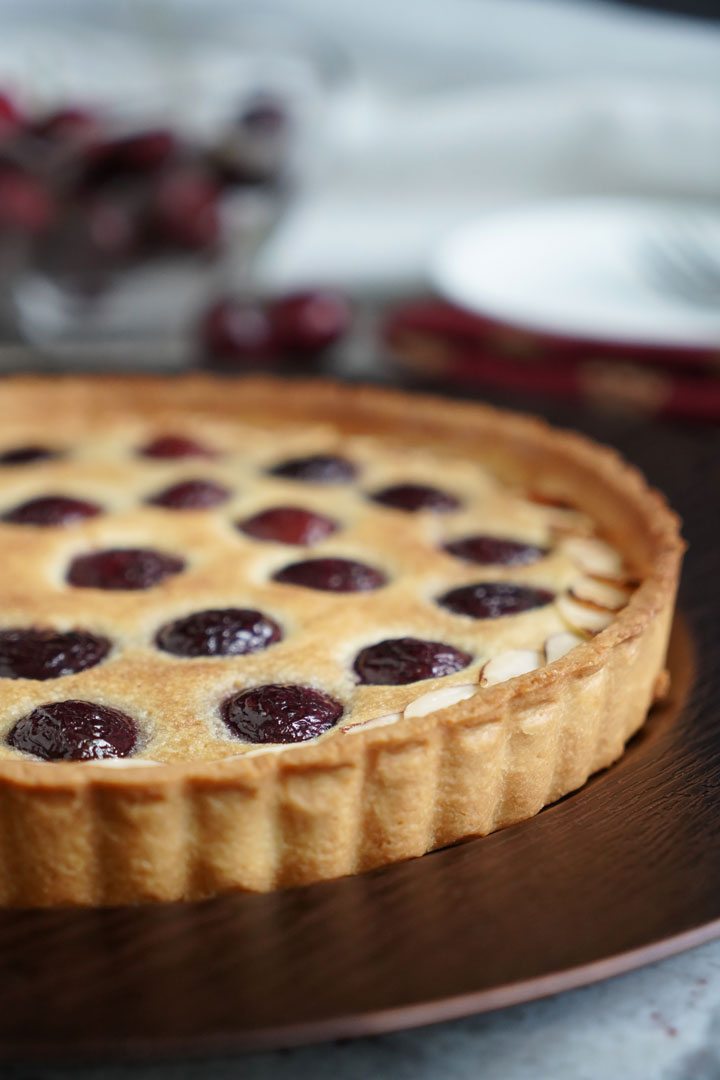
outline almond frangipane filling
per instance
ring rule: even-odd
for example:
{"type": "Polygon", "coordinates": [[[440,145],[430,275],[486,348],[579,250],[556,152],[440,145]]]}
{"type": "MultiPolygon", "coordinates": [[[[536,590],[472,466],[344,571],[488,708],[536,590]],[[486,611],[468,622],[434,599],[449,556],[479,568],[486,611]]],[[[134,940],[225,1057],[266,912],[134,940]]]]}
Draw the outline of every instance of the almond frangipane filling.
{"type": "Polygon", "coordinates": [[[6,705],[0,743],[2,758],[98,760],[114,765],[214,759],[281,749],[297,742],[333,738],[445,708],[495,685],[552,663],[609,625],[637,584],[619,552],[598,536],[588,515],[502,482],[481,465],[362,436],[341,437],[328,426],[265,428],[187,418],[181,432],[160,431],[144,422],[100,425],[64,442],[60,431],[50,447],[42,430],[4,431],[0,454],[0,547],[3,563],[0,669],[6,705]]]}

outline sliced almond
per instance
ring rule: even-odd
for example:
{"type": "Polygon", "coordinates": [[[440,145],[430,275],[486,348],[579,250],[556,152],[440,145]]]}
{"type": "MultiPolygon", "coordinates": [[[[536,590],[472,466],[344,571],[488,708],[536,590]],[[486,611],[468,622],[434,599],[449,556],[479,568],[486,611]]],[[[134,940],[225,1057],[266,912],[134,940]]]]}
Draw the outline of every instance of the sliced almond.
{"type": "Polygon", "coordinates": [[[568,537],[561,542],[561,547],[574,563],[585,573],[604,578],[621,580],[624,576],[622,558],[619,552],[605,542],[596,538],[580,537],[568,537]]]}
{"type": "Polygon", "coordinates": [[[405,718],[425,716],[435,711],[449,707],[471,697],[476,693],[478,688],[477,684],[472,685],[454,686],[444,688],[429,692],[417,698],[406,706],[404,713],[405,718]]]}
{"type": "Polygon", "coordinates": [[[614,612],[618,611],[627,604],[630,592],[615,585],[590,577],[586,577],[573,584],[570,590],[570,595],[580,602],[597,608],[614,612]]]}
{"type": "Polygon", "coordinates": [[[345,726],[341,730],[346,733],[371,729],[389,725],[402,719],[403,714],[399,712],[395,712],[345,726]]]}
{"type": "Polygon", "coordinates": [[[561,658],[578,645],[583,643],[586,639],[570,631],[561,631],[551,635],[546,639],[544,648],[546,663],[549,664],[561,658]]]}
{"type": "Polygon", "coordinates": [[[530,672],[538,668],[542,662],[542,656],[537,650],[523,649],[507,650],[490,660],[483,668],[479,684],[483,687],[490,686],[530,672]]]}
{"type": "Polygon", "coordinates": [[[591,537],[595,527],[592,519],[578,511],[564,511],[554,514],[550,523],[551,533],[556,537],[575,537],[582,538],[591,537]]]}
{"type": "Polygon", "coordinates": [[[558,597],[556,604],[559,613],[572,630],[594,634],[608,626],[613,620],[614,616],[613,612],[604,609],[600,609],[578,601],[569,595],[558,597]]]}

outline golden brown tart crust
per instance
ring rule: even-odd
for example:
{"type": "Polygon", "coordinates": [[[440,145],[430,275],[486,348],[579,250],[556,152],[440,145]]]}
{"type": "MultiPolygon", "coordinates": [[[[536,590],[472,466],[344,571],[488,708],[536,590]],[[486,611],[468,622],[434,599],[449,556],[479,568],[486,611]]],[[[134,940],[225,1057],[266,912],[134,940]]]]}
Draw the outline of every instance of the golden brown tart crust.
{"type": "MultiPolygon", "coordinates": [[[[42,431],[69,446],[84,434],[127,422],[130,439],[151,431],[182,431],[189,421],[209,434],[237,421],[277,433],[275,458],[283,456],[283,431],[313,425],[340,440],[367,437],[444,459],[480,463],[512,488],[539,492],[583,510],[634,570],[640,583],[609,626],[553,663],[486,689],[448,708],[382,726],[333,731],[328,737],[263,753],[113,768],[97,764],[0,759],[0,902],[7,905],[111,904],[198,898],[238,889],[261,891],[345,875],[414,856],[472,835],[483,835],[529,817],[617,759],[646,716],[662,673],[683,547],[676,517],[636,471],[612,452],[576,434],[555,430],[538,420],[485,407],[386,390],[313,381],[289,383],[269,378],[223,381],[199,375],[173,378],[22,378],[5,380],[0,391],[0,426],[5,444],[36,441],[42,431]]],[[[139,653],[132,676],[155,694],[173,695],[172,668],[139,653]]],[[[226,582],[209,570],[178,610],[191,611],[221,599],[226,582]]],[[[166,526],[170,550],[208,541],[201,527],[174,518],[166,526]]],[[[14,715],[23,704],[79,695],[22,680],[14,715]]],[[[110,527],[93,522],[63,534],[68,552],[82,546],[77,538],[110,527]]],[[[117,527],[127,541],[142,534],[131,516],[117,527]]],[[[101,701],[103,664],[85,674],[101,701]]],[[[88,590],[77,590],[79,610],[91,603],[88,590]]],[[[386,710],[375,708],[375,716],[399,707],[390,693],[386,710]]],[[[323,644],[317,639],[307,645],[309,659],[323,644]]],[[[103,493],[103,470],[90,497],[103,493]]],[[[34,608],[39,623],[44,615],[41,597],[34,608]]],[[[106,482],[118,480],[108,463],[106,482]]],[[[19,607],[28,602],[17,586],[19,607]]]]}

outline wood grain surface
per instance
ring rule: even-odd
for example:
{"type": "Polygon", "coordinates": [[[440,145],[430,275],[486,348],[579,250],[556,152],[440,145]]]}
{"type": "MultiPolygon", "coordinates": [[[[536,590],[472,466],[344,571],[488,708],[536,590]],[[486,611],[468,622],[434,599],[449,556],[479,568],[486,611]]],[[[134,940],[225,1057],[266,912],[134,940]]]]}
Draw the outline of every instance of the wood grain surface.
{"type": "Polygon", "coordinates": [[[690,546],[671,651],[672,693],[669,702],[656,710],[621,762],[530,822],[413,861],[349,879],[262,896],[244,895],[196,904],[84,911],[0,911],[0,1055],[5,1059],[205,1053],[288,1045],[326,1038],[354,1036],[476,1012],[588,982],[720,934],[720,631],[717,499],[720,476],[720,441],[716,432],[654,426],[633,418],[613,421],[549,406],[545,414],[617,445],[661,486],[684,517],[690,546]]]}

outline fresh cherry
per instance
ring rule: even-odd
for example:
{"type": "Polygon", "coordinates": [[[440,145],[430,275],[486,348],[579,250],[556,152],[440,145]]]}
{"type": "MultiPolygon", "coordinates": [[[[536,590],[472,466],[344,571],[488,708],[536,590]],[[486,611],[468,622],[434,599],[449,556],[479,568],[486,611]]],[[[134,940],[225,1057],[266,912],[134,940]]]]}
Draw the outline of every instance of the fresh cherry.
{"type": "Polygon", "coordinates": [[[370,496],[373,500],[386,506],[408,512],[414,512],[422,510],[429,510],[437,512],[450,512],[459,508],[461,504],[457,497],[441,490],[430,486],[412,483],[407,483],[388,487],[377,492],[370,496]]]}
{"type": "Polygon", "coordinates": [[[89,257],[105,257],[117,260],[129,257],[137,252],[140,242],[140,228],[135,207],[130,200],[110,191],[101,191],[88,197],[82,209],[81,219],[72,227],[77,241],[84,237],[89,257]]]}
{"type": "Polygon", "coordinates": [[[89,148],[86,156],[85,183],[91,186],[104,183],[120,176],[151,173],[157,171],[173,157],[178,148],[177,140],[170,131],[159,129],[134,134],[96,143],[89,148]]]}
{"type": "Polygon", "coordinates": [[[81,520],[99,515],[103,510],[96,504],[82,500],[60,496],[47,496],[33,499],[17,506],[3,515],[2,520],[9,523],[25,525],[51,527],[65,525],[81,520]]]}
{"type": "Polygon", "coordinates": [[[239,523],[238,528],[247,535],[259,540],[265,540],[294,545],[309,545],[319,542],[337,530],[338,524],[330,518],[298,507],[275,507],[261,512],[239,523]]]}
{"type": "Polygon", "coordinates": [[[267,361],[273,357],[274,349],[270,324],[266,312],[258,305],[225,297],[212,305],[203,318],[200,331],[202,347],[209,367],[223,371],[232,371],[249,364],[267,361]]]}
{"type": "Polygon", "coordinates": [[[216,456],[214,451],[191,438],[171,434],[156,437],[138,451],[141,456],[164,459],[172,459],[192,457],[204,457],[208,458],[216,456]]]}
{"type": "Polygon", "coordinates": [[[96,665],[105,658],[111,647],[110,640],[84,631],[67,631],[24,629],[0,629],[0,677],[45,680],[80,672],[96,665]]]}
{"type": "Polygon", "coordinates": [[[94,760],[131,755],[137,746],[137,729],[134,721],[120,710],[91,702],[76,700],[67,700],[42,705],[18,720],[7,736],[7,743],[16,749],[39,757],[47,761],[64,760],[94,760]]]}
{"type": "Polygon", "coordinates": [[[219,188],[214,179],[195,167],[185,166],[169,171],[160,177],[152,199],[148,222],[152,235],[159,243],[190,251],[204,250],[214,247],[220,239],[219,188]]]}
{"type": "Polygon", "coordinates": [[[544,549],[532,544],[485,535],[478,535],[453,541],[445,545],[445,551],[465,561],[483,565],[505,565],[516,566],[529,564],[541,558],[548,553],[544,549]]]}
{"type": "Polygon", "coordinates": [[[372,567],[362,563],[341,558],[317,558],[288,565],[274,574],[272,579],[277,582],[302,586],[320,591],[341,592],[361,592],[373,590],[383,586],[387,580],[384,574],[372,567]]]}
{"type": "Polygon", "coordinates": [[[208,509],[222,504],[230,497],[231,493],[226,487],[211,481],[197,479],[180,482],[158,493],[147,500],[149,504],[171,509],[183,510],[208,509]]]}
{"type": "Polygon", "coordinates": [[[340,456],[329,454],[316,454],[310,456],[287,460],[269,469],[269,475],[310,483],[331,484],[351,482],[356,476],[356,469],[353,464],[340,456]]]}
{"type": "Polygon", "coordinates": [[[16,104],[9,95],[0,91],[0,140],[14,133],[22,126],[23,118],[16,104]]]}
{"type": "Polygon", "coordinates": [[[280,628],[275,622],[257,610],[228,608],[221,610],[209,610],[196,613],[170,623],[161,628],[156,635],[156,643],[160,649],[175,655],[187,657],[241,655],[257,652],[280,640],[282,636],[280,628]]]}
{"type": "Polygon", "coordinates": [[[85,141],[98,135],[101,127],[99,117],[89,110],[81,107],[66,106],[45,115],[33,121],[30,127],[31,133],[38,137],[75,143],[85,141]]]}
{"type": "Polygon", "coordinates": [[[46,447],[29,445],[8,450],[0,454],[0,465],[19,465],[33,463],[42,460],[50,459],[58,456],[58,451],[46,447]]]}
{"type": "Polygon", "coordinates": [[[344,712],[342,704],[323,692],[306,686],[270,684],[258,687],[235,694],[224,702],[221,710],[223,720],[233,734],[250,743],[286,743],[301,742],[319,736],[336,724],[344,712]]]}
{"type": "Polygon", "coordinates": [[[354,661],[354,668],[359,677],[361,683],[377,685],[399,685],[426,679],[445,676],[463,669],[469,664],[472,658],[470,654],[443,643],[406,637],[385,640],[361,650],[354,661]]]}
{"type": "Polygon", "coordinates": [[[11,229],[27,233],[40,233],[49,226],[55,214],[54,200],[49,190],[35,177],[14,168],[4,168],[0,166],[0,229],[11,229]]]}
{"type": "Polygon", "coordinates": [[[479,619],[493,618],[520,613],[546,605],[554,600],[554,593],[543,589],[504,582],[488,582],[454,588],[438,598],[438,603],[456,614],[464,615],[479,619]]]}
{"type": "Polygon", "coordinates": [[[185,565],[184,561],[176,556],[150,549],[111,549],[76,557],[70,564],[67,580],[73,586],[111,590],[144,590],[183,570],[185,565]]]}
{"type": "Polygon", "coordinates": [[[280,349],[293,353],[309,354],[318,353],[329,347],[346,334],[350,327],[351,311],[348,301],[342,294],[332,289],[318,289],[293,293],[277,300],[270,306],[269,315],[275,341],[280,349]]]}

